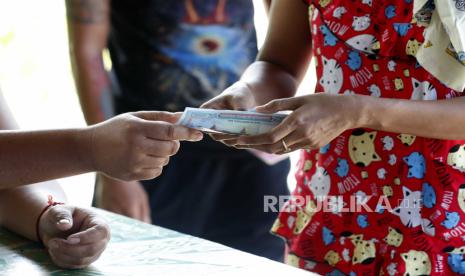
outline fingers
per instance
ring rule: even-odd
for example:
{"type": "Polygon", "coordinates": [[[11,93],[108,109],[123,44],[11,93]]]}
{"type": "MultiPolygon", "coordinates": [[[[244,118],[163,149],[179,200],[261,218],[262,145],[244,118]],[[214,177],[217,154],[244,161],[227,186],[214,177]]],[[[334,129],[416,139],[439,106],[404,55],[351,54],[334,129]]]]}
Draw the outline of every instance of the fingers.
{"type": "MultiPolygon", "coordinates": [[[[142,147],[147,155],[153,158],[164,158],[175,155],[178,151],[180,147],[180,142],[175,140],[173,141],[165,141],[159,140],[147,139],[142,142],[142,147]]],[[[147,160],[147,163],[152,164],[152,161],[153,160],[147,160]]],[[[152,165],[145,168],[152,168],[157,167],[152,165]]],[[[153,161],[162,161],[157,159],[153,161]]]]}
{"type": "Polygon", "coordinates": [[[67,268],[82,268],[87,266],[98,258],[105,249],[110,238],[110,230],[107,223],[92,212],[88,210],[80,208],[73,208],[73,214],[75,225],[72,229],[73,233],[65,239],[58,236],[53,237],[48,241],[47,246],[48,250],[53,261],[59,266],[67,268]]]}
{"type": "Polygon", "coordinates": [[[272,154],[279,154],[290,153],[287,151],[285,151],[281,142],[279,142],[274,144],[268,145],[252,145],[254,146],[248,145],[239,145],[235,146],[235,148],[240,149],[253,149],[265,152],[272,154]]]}
{"type": "Polygon", "coordinates": [[[55,239],[52,241],[52,245],[48,250],[53,262],[58,266],[63,268],[74,269],[78,269],[85,268],[98,259],[105,249],[107,245],[107,242],[101,241],[92,244],[80,245],[72,245],[68,244],[62,239],[55,239]]]}
{"type": "Polygon", "coordinates": [[[231,109],[227,107],[230,105],[229,104],[229,100],[226,98],[231,96],[220,96],[212,99],[201,105],[200,108],[209,109],[231,109]]]}
{"type": "MultiPolygon", "coordinates": [[[[138,180],[150,180],[158,177],[162,174],[163,170],[163,168],[159,167],[151,169],[143,169],[139,172],[136,174],[138,180]]],[[[140,215],[132,215],[135,213],[139,214],[139,211],[135,211],[130,214],[127,214],[128,216],[142,220],[142,216],[140,215]]]]}
{"type": "Polygon", "coordinates": [[[256,107],[256,111],[262,113],[275,113],[280,111],[293,110],[294,110],[302,106],[302,104],[303,98],[299,97],[294,97],[292,98],[276,99],[262,106],[260,106],[256,107]]]}
{"type": "Polygon", "coordinates": [[[285,150],[284,145],[285,142],[287,149],[291,150],[292,151],[299,149],[300,149],[299,145],[312,146],[313,142],[305,135],[301,129],[297,129],[297,130],[289,134],[288,136],[284,137],[281,141],[283,150],[285,150]]]}
{"type": "Polygon", "coordinates": [[[238,135],[226,134],[215,134],[211,133],[213,134],[209,134],[212,139],[218,141],[233,139],[238,138],[238,135]]]}
{"type": "Polygon", "coordinates": [[[231,146],[240,145],[270,145],[275,144],[281,141],[285,137],[295,130],[296,123],[295,125],[291,115],[290,115],[284,119],[282,123],[277,126],[270,132],[264,134],[252,136],[241,136],[236,139],[225,140],[224,143],[231,146]]]}
{"type": "Polygon", "coordinates": [[[143,124],[144,132],[147,137],[151,139],[169,141],[177,140],[186,141],[199,141],[203,139],[203,135],[200,131],[187,128],[187,127],[176,125],[170,123],[157,121],[158,122],[148,121],[144,121],[143,124]]]}
{"type": "Polygon", "coordinates": [[[92,244],[96,243],[100,241],[108,241],[110,237],[110,230],[107,224],[102,222],[92,226],[87,229],[82,229],[82,231],[73,234],[68,237],[65,243],[70,244],[78,244],[83,245],[88,244],[92,244]]]}
{"type": "Polygon", "coordinates": [[[39,232],[43,241],[46,242],[49,237],[58,236],[64,236],[66,231],[70,230],[73,225],[73,218],[72,214],[74,210],[74,208],[70,206],[64,206],[59,205],[49,208],[44,214],[39,223],[39,232]]]}
{"type": "Polygon", "coordinates": [[[179,119],[181,117],[182,113],[174,113],[158,111],[138,111],[140,112],[136,112],[130,113],[133,115],[139,118],[150,121],[164,121],[170,123],[176,123],[179,119]]]}
{"type": "Polygon", "coordinates": [[[304,140],[306,141],[302,141],[295,144],[290,147],[293,150],[291,151],[299,150],[303,150],[301,149],[308,150],[312,150],[320,148],[316,146],[311,144],[308,140],[304,140]]]}
{"type": "Polygon", "coordinates": [[[238,81],[224,91],[223,93],[207,102],[202,105],[201,108],[236,110],[246,110],[251,108],[255,106],[255,100],[251,91],[250,87],[245,82],[238,81]]]}

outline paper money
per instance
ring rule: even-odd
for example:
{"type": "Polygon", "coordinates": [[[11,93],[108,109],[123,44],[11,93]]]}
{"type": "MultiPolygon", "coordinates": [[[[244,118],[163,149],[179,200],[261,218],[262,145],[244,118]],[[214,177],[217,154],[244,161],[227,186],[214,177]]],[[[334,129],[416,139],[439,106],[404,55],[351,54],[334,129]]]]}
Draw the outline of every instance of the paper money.
{"type": "Polygon", "coordinates": [[[266,114],[249,111],[214,110],[210,109],[186,108],[182,116],[178,122],[178,124],[191,128],[210,133],[218,133],[238,135],[256,135],[266,133],[270,131],[281,122],[287,115],[282,113],[266,114]]]}

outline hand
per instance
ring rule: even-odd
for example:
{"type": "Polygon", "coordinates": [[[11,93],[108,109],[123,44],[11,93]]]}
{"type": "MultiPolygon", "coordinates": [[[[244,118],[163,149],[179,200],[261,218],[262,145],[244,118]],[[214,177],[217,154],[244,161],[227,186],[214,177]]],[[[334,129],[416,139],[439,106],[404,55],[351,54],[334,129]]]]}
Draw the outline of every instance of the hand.
{"type": "Polygon", "coordinates": [[[127,181],[152,179],[160,175],[164,166],[168,164],[170,156],[174,155],[178,150],[180,145],[178,140],[198,141],[203,138],[202,133],[198,131],[174,124],[179,118],[179,114],[175,114],[166,112],[136,112],[121,115],[104,122],[88,128],[89,135],[87,135],[89,142],[84,154],[90,153],[93,166],[95,170],[114,178],[127,181]]]}
{"type": "Polygon", "coordinates": [[[253,136],[243,136],[235,138],[222,140],[224,144],[238,148],[252,148],[264,151],[270,153],[285,153],[303,148],[314,149],[323,147],[339,135],[345,130],[358,127],[361,108],[357,96],[341,95],[315,94],[314,95],[274,100],[263,106],[257,107],[257,112],[272,113],[288,110],[294,111],[285,118],[281,124],[276,127],[270,132],[265,134],[253,136]],[[285,149],[283,141],[284,141],[288,149],[285,149]]]}
{"type": "Polygon", "coordinates": [[[256,103],[255,99],[251,90],[245,82],[238,81],[224,91],[219,95],[205,103],[200,107],[203,108],[213,109],[236,110],[248,110],[255,107],[256,103]]]}
{"type": "MultiPolygon", "coordinates": [[[[253,108],[256,106],[256,102],[252,92],[245,82],[238,81],[224,91],[219,95],[205,103],[200,107],[203,108],[213,109],[232,110],[248,110],[253,108]]],[[[209,134],[214,140],[221,141],[225,139],[233,137],[237,137],[237,135],[219,134],[209,134]]]]}
{"type": "Polygon", "coordinates": [[[58,205],[49,208],[43,215],[39,222],[39,234],[53,261],[56,265],[63,268],[76,269],[86,267],[98,259],[106,247],[110,239],[110,230],[108,225],[102,218],[88,210],[76,207],[65,205],[58,205]]]}
{"type": "Polygon", "coordinates": [[[151,218],[149,200],[147,194],[139,181],[122,181],[116,180],[106,177],[103,175],[98,175],[97,206],[106,210],[127,216],[147,223],[151,223],[151,218]]]}

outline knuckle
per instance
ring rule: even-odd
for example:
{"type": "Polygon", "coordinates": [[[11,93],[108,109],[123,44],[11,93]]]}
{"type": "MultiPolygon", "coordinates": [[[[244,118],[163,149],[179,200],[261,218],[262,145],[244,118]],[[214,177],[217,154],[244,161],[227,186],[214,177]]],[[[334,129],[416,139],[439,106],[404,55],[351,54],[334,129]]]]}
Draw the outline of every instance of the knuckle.
{"type": "Polygon", "coordinates": [[[135,133],[136,129],[136,124],[135,120],[129,119],[125,122],[124,126],[124,130],[127,136],[128,135],[133,135],[135,133]]]}
{"type": "Polygon", "coordinates": [[[139,112],[128,112],[123,115],[124,116],[127,118],[136,117],[139,115],[139,112]]]}
{"type": "Polygon", "coordinates": [[[167,139],[172,140],[176,139],[174,138],[175,134],[175,126],[173,125],[167,125],[166,130],[166,135],[167,139]]]}
{"type": "Polygon", "coordinates": [[[279,100],[275,100],[271,101],[268,105],[268,107],[274,109],[272,108],[277,108],[281,105],[281,101],[279,100]]]}

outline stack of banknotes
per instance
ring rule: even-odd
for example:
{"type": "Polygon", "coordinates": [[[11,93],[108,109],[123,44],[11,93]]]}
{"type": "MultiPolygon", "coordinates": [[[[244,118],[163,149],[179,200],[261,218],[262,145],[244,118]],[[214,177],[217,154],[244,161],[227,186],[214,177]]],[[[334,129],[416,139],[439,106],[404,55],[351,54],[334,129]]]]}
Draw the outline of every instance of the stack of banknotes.
{"type": "Polygon", "coordinates": [[[257,135],[269,132],[275,127],[283,121],[287,114],[278,113],[272,114],[266,114],[249,111],[214,110],[210,109],[186,108],[182,116],[178,122],[178,124],[191,128],[210,133],[217,133],[237,135],[257,135]]]}

